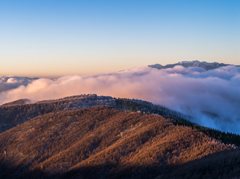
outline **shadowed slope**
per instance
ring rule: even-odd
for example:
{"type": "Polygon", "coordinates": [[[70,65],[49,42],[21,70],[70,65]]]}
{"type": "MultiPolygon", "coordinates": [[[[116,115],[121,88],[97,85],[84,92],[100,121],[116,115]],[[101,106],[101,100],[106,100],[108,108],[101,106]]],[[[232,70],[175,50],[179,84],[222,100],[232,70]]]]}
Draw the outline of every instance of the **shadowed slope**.
{"type": "Polygon", "coordinates": [[[182,179],[180,178],[189,179],[200,179],[204,178],[209,179],[209,178],[230,179],[239,179],[240,177],[240,150],[238,149],[236,150],[230,150],[224,151],[208,156],[204,157],[201,159],[190,162],[181,166],[176,167],[173,169],[167,174],[162,175],[157,177],[156,179],[170,179],[168,178],[177,179],[182,179]]]}
{"type": "Polygon", "coordinates": [[[231,149],[233,147],[219,144],[204,134],[190,128],[181,126],[174,126],[171,122],[157,115],[144,115],[139,113],[119,111],[108,107],[97,106],[79,110],[51,113],[36,117],[0,134],[0,159],[2,166],[6,166],[11,169],[11,173],[4,173],[4,167],[1,167],[0,175],[4,175],[4,177],[26,177],[30,174],[36,172],[35,178],[50,176],[66,178],[109,178],[156,177],[161,174],[167,173],[172,167],[191,161],[202,158],[203,156],[227,149],[231,149]]]}

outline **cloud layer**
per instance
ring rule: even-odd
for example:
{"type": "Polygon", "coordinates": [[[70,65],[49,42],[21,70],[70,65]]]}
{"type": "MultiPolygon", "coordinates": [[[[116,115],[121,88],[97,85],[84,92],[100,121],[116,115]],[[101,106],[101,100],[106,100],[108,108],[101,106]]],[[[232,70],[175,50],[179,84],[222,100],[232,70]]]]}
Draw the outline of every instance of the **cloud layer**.
{"type": "Polygon", "coordinates": [[[184,113],[193,116],[196,122],[202,125],[236,133],[239,133],[240,125],[240,67],[230,66],[218,68],[214,70],[205,71],[204,69],[196,67],[186,68],[179,66],[160,70],[148,67],[136,68],[120,72],[107,74],[96,74],[81,76],[66,76],[54,80],[45,78],[35,79],[15,77],[0,77],[0,104],[23,98],[34,100],[54,99],[73,95],[93,93],[100,95],[104,95],[116,97],[135,98],[150,101],[184,113]]]}

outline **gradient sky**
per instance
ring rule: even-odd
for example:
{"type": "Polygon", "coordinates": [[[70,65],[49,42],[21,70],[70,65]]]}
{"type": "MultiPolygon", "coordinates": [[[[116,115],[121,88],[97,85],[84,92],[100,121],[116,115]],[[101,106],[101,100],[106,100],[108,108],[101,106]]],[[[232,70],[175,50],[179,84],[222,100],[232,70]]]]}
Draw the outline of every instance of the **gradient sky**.
{"type": "Polygon", "coordinates": [[[10,0],[0,1],[0,75],[11,75],[35,77],[56,77],[66,75],[96,73],[106,73],[158,63],[163,64],[174,63],[185,60],[190,61],[195,60],[212,62],[214,61],[240,65],[240,0],[159,0],[155,1],[137,0],[69,0],[10,0]]]}

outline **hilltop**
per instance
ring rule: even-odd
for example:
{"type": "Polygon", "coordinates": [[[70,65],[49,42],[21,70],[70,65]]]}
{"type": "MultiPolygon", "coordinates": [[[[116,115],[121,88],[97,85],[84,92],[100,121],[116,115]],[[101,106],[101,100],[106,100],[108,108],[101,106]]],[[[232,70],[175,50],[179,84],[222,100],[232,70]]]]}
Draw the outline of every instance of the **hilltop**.
{"type": "Polygon", "coordinates": [[[27,99],[18,99],[20,100],[16,100],[8,103],[4,103],[2,106],[9,106],[18,105],[27,104],[31,103],[31,100],[27,99]]]}

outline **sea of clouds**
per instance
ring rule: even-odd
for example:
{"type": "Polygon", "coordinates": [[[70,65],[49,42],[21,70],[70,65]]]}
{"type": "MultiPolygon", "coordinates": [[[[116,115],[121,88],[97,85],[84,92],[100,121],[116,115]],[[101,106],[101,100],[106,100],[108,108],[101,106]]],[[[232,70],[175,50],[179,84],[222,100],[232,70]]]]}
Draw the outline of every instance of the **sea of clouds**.
{"type": "Polygon", "coordinates": [[[35,101],[60,98],[67,96],[83,94],[96,94],[117,97],[141,99],[165,106],[171,109],[193,116],[196,123],[206,126],[222,130],[236,133],[240,133],[240,67],[230,66],[223,67],[212,70],[206,71],[202,68],[196,67],[185,68],[181,66],[175,66],[174,68],[162,69],[160,70],[148,67],[136,68],[119,72],[106,74],[96,74],[80,76],[66,76],[56,79],[51,79],[43,78],[35,79],[20,77],[0,77],[0,104],[16,100],[22,98],[27,98],[35,101]]]}

